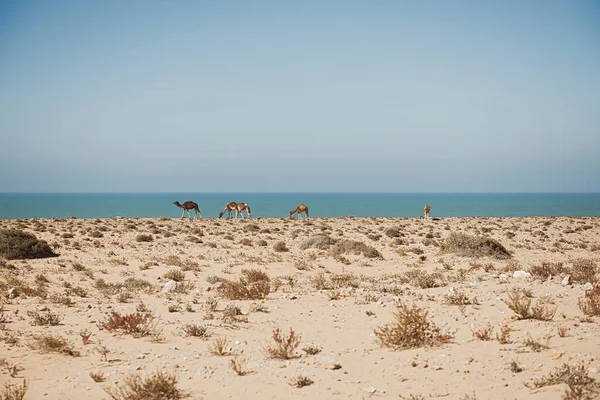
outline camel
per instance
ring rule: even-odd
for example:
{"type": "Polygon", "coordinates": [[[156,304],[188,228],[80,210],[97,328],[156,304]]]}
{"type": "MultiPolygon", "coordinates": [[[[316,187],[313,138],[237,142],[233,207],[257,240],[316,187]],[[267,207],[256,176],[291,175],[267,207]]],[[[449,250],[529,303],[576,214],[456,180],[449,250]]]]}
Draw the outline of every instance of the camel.
{"type": "Polygon", "coordinates": [[[245,203],[237,203],[236,206],[236,218],[238,217],[238,213],[243,217],[243,211],[245,210],[247,213],[247,218],[251,218],[252,216],[252,214],[251,209],[249,205],[245,203]]]}
{"type": "Polygon", "coordinates": [[[295,213],[297,213],[297,218],[300,218],[302,213],[304,212],[306,214],[306,218],[310,217],[309,216],[308,207],[304,204],[299,204],[295,209],[289,212],[289,217],[290,217],[295,213]]]}
{"type": "Polygon", "coordinates": [[[425,218],[429,218],[430,217],[429,213],[432,208],[432,207],[426,204],[424,208],[424,210],[425,218]]]}
{"type": "Polygon", "coordinates": [[[182,208],[182,214],[181,218],[185,217],[184,216],[184,213],[187,211],[189,217],[191,218],[190,210],[194,210],[196,218],[198,215],[202,216],[197,203],[191,201],[187,201],[182,204],[181,204],[177,201],[173,202],[173,204],[180,208],[182,208]]]}
{"type": "Polygon", "coordinates": [[[232,211],[236,211],[237,203],[235,202],[228,202],[222,212],[220,212],[218,218],[221,218],[223,214],[227,211],[228,213],[228,217],[231,218],[231,213],[232,211]]]}

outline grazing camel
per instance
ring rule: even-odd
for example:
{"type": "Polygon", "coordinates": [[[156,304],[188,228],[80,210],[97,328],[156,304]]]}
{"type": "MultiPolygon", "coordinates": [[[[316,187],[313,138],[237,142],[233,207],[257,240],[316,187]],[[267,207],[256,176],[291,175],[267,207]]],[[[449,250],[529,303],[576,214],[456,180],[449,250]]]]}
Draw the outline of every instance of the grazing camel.
{"type": "Polygon", "coordinates": [[[425,218],[429,218],[430,217],[429,213],[432,208],[432,207],[426,204],[424,208],[424,210],[425,218]]]}
{"type": "Polygon", "coordinates": [[[228,212],[228,217],[231,218],[231,213],[232,211],[236,211],[237,203],[235,202],[228,202],[222,212],[220,212],[218,218],[221,218],[224,213],[227,212],[228,212]]]}
{"type": "Polygon", "coordinates": [[[242,216],[243,219],[243,211],[245,210],[247,213],[247,218],[251,218],[252,216],[252,214],[250,206],[246,203],[237,203],[236,206],[236,219],[238,216],[238,214],[242,216]]]}
{"type": "Polygon", "coordinates": [[[299,204],[295,209],[289,212],[289,217],[290,217],[295,213],[297,213],[297,218],[300,218],[302,213],[304,212],[306,214],[306,218],[310,217],[309,216],[308,207],[304,204],[299,204]]]}
{"type": "Polygon", "coordinates": [[[181,218],[185,217],[184,216],[184,213],[187,211],[189,217],[191,218],[190,210],[194,210],[195,216],[196,218],[198,215],[202,216],[197,203],[191,201],[187,201],[182,204],[181,204],[177,201],[176,201],[172,203],[181,209],[182,207],[182,214],[181,218]]]}

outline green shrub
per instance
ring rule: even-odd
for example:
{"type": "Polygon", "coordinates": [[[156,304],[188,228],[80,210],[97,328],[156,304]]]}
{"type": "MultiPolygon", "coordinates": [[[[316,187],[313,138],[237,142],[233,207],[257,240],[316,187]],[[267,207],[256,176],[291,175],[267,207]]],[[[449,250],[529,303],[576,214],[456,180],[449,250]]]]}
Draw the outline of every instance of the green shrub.
{"type": "Polygon", "coordinates": [[[471,257],[478,257],[487,256],[498,259],[507,259],[511,257],[510,252],[501,244],[496,240],[491,238],[471,236],[463,233],[451,233],[441,245],[440,247],[442,253],[453,253],[460,256],[471,257]]]}
{"type": "Polygon", "coordinates": [[[23,231],[12,229],[2,229],[0,232],[0,255],[10,260],[13,259],[30,259],[54,257],[58,256],[58,254],[54,253],[46,241],[37,239],[34,235],[23,231]]]}

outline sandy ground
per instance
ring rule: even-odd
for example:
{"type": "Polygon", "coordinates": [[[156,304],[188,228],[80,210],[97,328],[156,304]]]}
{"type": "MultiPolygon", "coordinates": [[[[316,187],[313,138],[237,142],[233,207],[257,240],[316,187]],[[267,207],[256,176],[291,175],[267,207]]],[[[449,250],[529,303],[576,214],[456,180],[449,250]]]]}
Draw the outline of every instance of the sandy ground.
{"type": "Polygon", "coordinates": [[[590,377],[600,381],[600,328],[597,317],[585,318],[577,304],[585,294],[585,282],[562,285],[563,274],[545,279],[513,278],[514,271],[529,269],[544,262],[563,263],[567,268],[583,258],[597,263],[600,252],[600,218],[449,218],[440,220],[379,218],[214,220],[210,219],[112,219],[0,220],[0,228],[24,229],[47,241],[61,256],[54,258],[6,261],[0,269],[0,294],[4,302],[0,335],[0,385],[30,381],[26,399],[109,399],[104,388],[114,387],[132,372],[145,376],[163,368],[178,375],[178,386],[193,399],[387,398],[432,399],[562,399],[566,384],[530,389],[525,384],[547,375],[565,363],[586,365],[590,377]],[[374,331],[391,322],[398,303],[417,305],[429,311],[430,320],[454,338],[441,346],[400,350],[381,347],[374,331]],[[512,254],[511,259],[473,258],[441,253],[439,245],[454,231],[497,238],[512,254]],[[237,280],[242,270],[261,269],[271,278],[268,295],[263,300],[228,300],[219,292],[220,278],[237,280]],[[157,318],[152,335],[139,337],[103,329],[109,312],[130,313],[148,310],[157,318]],[[553,320],[519,320],[503,301],[516,289],[557,309],[553,320]],[[379,251],[383,258],[369,258],[362,254],[332,254],[331,250],[301,247],[316,235],[361,242],[379,251]],[[272,334],[275,327],[302,336],[294,358],[287,360],[269,358],[267,348],[273,345],[272,334]],[[68,339],[71,353],[47,353],[35,348],[36,338],[50,333],[68,339]],[[413,270],[436,273],[435,287],[427,288],[403,275],[413,270]],[[55,326],[34,325],[35,314],[57,313],[61,321],[55,326]],[[448,293],[462,293],[476,304],[449,305],[448,293]],[[187,324],[207,327],[207,338],[185,335],[187,324]],[[500,344],[496,337],[503,325],[511,328],[509,343],[500,344]],[[185,279],[174,286],[164,274],[182,270],[185,279]],[[301,375],[315,382],[300,389],[290,384],[301,375]],[[223,355],[213,355],[216,339],[227,338],[223,355]],[[491,326],[490,340],[480,340],[472,333],[491,326]],[[237,360],[246,374],[240,377],[231,367],[231,360],[237,360]],[[100,278],[108,284],[124,284],[128,278],[131,287],[102,286],[100,278]],[[548,346],[539,350],[525,343],[529,340],[548,346]],[[104,382],[94,382],[89,373],[104,375],[104,382]],[[79,333],[86,330],[92,334],[87,345],[79,333]],[[138,241],[138,235],[151,235],[152,241],[138,241]],[[318,354],[306,354],[309,347],[322,349],[318,354]]]}

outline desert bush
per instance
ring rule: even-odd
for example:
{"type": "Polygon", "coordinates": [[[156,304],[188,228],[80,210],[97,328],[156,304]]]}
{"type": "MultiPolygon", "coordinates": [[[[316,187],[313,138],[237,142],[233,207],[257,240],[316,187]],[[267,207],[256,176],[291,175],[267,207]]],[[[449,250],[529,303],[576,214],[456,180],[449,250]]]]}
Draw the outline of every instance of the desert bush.
{"type": "Polygon", "coordinates": [[[510,252],[501,244],[497,240],[485,237],[480,237],[472,236],[462,233],[451,233],[441,245],[440,249],[442,253],[452,253],[466,257],[479,257],[488,256],[497,259],[507,259],[511,257],[510,252]]]}
{"type": "Polygon", "coordinates": [[[97,238],[102,238],[104,236],[103,233],[97,230],[93,231],[92,230],[89,234],[90,237],[97,238]]]}
{"type": "Polygon", "coordinates": [[[326,250],[328,249],[337,242],[337,240],[327,235],[315,235],[311,236],[300,244],[300,248],[303,250],[310,248],[315,248],[321,250],[326,250]]]}
{"type": "Polygon", "coordinates": [[[121,314],[112,310],[103,325],[104,329],[109,332],[118,332],[131,335],[137,338],[150,335],[156,331],[156,324],[155,317],[150,313],[141,313],[121,314]]]}
{"type": "Polygon", "coordinates": [[[450,341],[454,336],[448,333],[442,333],[439,327],[438,327],[428,319],[428,311],[415,305],[400,304],[394,314],[394,322],[375,329],[375,335],[382,346],[392,348],[397,350],[430,346],[437,346],[450,341]]]}
{"type": "Polygon", "coordinates": [[[302,349],[306,354],[311,355],[315,355],[321,352],[322,350],[323,349],[319,346],[311,345],[312,346],[303,347],[302,349]]]}
{"type": "Polygon", "coordinates": [[[584,299],[578,299],[578,305],[583,314],[587,316],[600,316],[600,285],[597,285],[591,289],[586,291],[584,299]]]}
{"type": "Polygon", "coordinates": [[[485,326],[476,330],[472,330],[472,332],[473,336],[480,340],[484,341],[488,341],[492,339],[491,335],[493,331],[493,327],[489,324],[485,326]]]}
{"type": "Polygon", "coordinates": [[[566,271],[566,269],[561,262],[554,263],[548,262],[542,262],[541,265],[536,265],[529,268],[529,271],[534,278],[539,278],[544,280],[549,278],[553,276],[558,276],[566,271]]]}
{"type": "Polygon", "coordinates": [[[227,346],[229,342],[229,339],[225,336],[217,336],[212,342],[210,346],[210,350],[211,354],[216,355],[223,356],[229,353],[227,346]]]}
{"type": "Polygon", "coordinates": [[[107,379],[106,378],[103,372],[90,372],[90,377],[97,383],[103,382],[107,379]]]}
{"type": "Polygon", "coordinates": [[[296,357],[295,350],[299,345],[301,341],[301,336],[297,335],[293,329],[290,329],[289,335],[282,334],[279,328],[273,330],[272,338],[274,343],[267,344],[266,351],[270,358],[279,359],[290,359],[296,357]]]}
{"type": "Polygon", "coordinates": [[[280,241],[276,243],[275,243],[273,247],[273,249],[277,252],[288,252],[289,250],[286,245],[284,241],[280,241]]]}
{"type": "Polygon", "coordinates": [[[144,378],[138,374],[134,374],[126,376],[121,384],[117,384],[115,388],[108,387],[104,389],[109,396],[114,400],[178,400],[189,396],[177,387],[178,379],[176,375],[160,370],[158,370],[148,377],[144,378]]]}
{"type": "Polygon", "coordinates": [[[136,242],[151,242],[155,239],[153,239],[152,235],[148,234],[140,234],[135,237],[136,242]]]}
{"type": "Polygon", "coordinates": [[[210,337],[210,333],[208,331],[207,327],[205,326],[193,324],[188,324],[183,327],[184,333],[186,337],[198,337],[204,339],[210,337]]]}
{"type": "Polygon", "coordinates": [[[153,284],[148,281],[144,279],[132,277],[128,277],[123,283],[122,286],[129,289],[148,289],[153,287],[153,284]]]}
{"type": "Polygon", "coordinates": [[[402,235],[400,231],[400,229],[391,227],[393,228],[389,228],[384,231],[385,235],[389,237],[390,238],[396,238],[401,236],[402,235]]]}
{"type": "Polygon", "coordinates": [[[409,282],[413,285],[419,287],[423,289],[439,287],[442,287],[446,285],[446,282],[442,273],[438,272],[426,273],[428,272],[418,269],[414,269],[409,271],[404,274],[404,281],[409,282]]]}
{"type": "Polygon", "coordinates": [[[242,270],[238,282],[225,279],[221,279],[221,284],[218,288],[218,292],[224,297],[230,300],[251,300],[262,299],[268,295],[270,291],[270,278],[265,272],[255,269],[248,270],[242,270]]]}
{"type": "Polygon", "coordinates": [[[185,280],[185,274],[182,270],[173,269],[163,274],[163,278],[168,280],[172,280],[178,282],[185,280]]]}
{"type": "Polygon", "coordinates": [[[573,261],[571,271],[571,281],[574,283],[586,283],[588,282],[593,283],[597,281],[596,276],[599,271],[595,261],[590,259],[578,259],[573,261]]]}
{"type": "Polygon", "coordinates": [[[556,308],[551,307],[549,303],[539,300],[533,306],[531,298],[527,297],[522,291],[514,291],[508,294],[508,299],[502,301],[518,316],[518,319],[533,319],[545,321],[552,320],[556,312],[556,308]]]}
{"type": "Polygon", "coordinates": [[[44,312],[32,311],[28,311],[27,315],[32,318],[31,325],[48,326],[54,326],[59,325],[63,318],[63,317],[56,313],[49,311],[44,312]]]}
{"type": "Polygon", "coordinates": [[[289,381],[290,385],[295,387],[300,388],[307,386],[308,386],[314,383],[314,381],[308,377],[301,375],[300,375],[289,381]]]}
{"type": "Polygon", "coordinates": [[[599,386],[595,379],[588,375],[588,370],[583,364],[575,365],[575,366],[565,363],[559,367],[555,371],[544,377],[539,379],[534,379],[531,383],[527,383],[526,386],[532,389],[536,389],[547,386],[552,386],[560,384],[566,384],[568,388],[563,398],[566,400],[584,400],[597,398],[599,386]]]}
{"type": "Polygon", "coordinates": [[[478,304],[477,298],[470,299],[465,293],[459,290],[455,290],[451,289],[449,293],[444,296],[447,304],[454,305],[460,305],[458,306],[465,305],[478,304]]]}
{"type": "Polygon", "coordinates": [[[21,385],[8,382],[4,383],[4,390],[0,394],[0,400],[20,400],[24,399],[28,389],[28,382],[25,378],[21,385]]]}
{"type": "Polygon", "coordinates": [[[262,239],[260,240],[258,240],[257,243],[258,246],[265,247],[269,244],[268,243],[266,240],[262,239]]]}
{"type": "Polygon", "coordinates": [[[43,334],[38,336],[34,336],[32,342],[29,343],[29,347],[42,353],[59,353],[74,356],[79,356],[79,352],[72,349],[71,345],[67,339],[61,336],[57,335],[43,334]]]}
{"type": "Polygon", "coordinates": [[[337,256],[350,253],[351,254],[359,255],[360,254],[368,258],[377,258],[382,259],[383,257],[380,252],[371,246],[369,246],[362,242],[350,240],[340,240],[332,247],[331,251],[334,256],[337,256]]]}
{"type": "Polygon", "coordinates": [[[247,374],[247,371],[245,370],[246,364],[247,363],[246,358],[242,357],[236,357],[232,359],[230,359],[230,368],[239,376],[243,376],[247,374]]]}
{"type": "Polygon", "coordinates": [[[54,253],[46,241],[37,239],[35,235],[22,231],[14,229],[2,229],[0,232],[0,256],[1,256],[9,260],[14,259],[32,259],[54,257],[58,256],[58,254],[54,253]]]}

